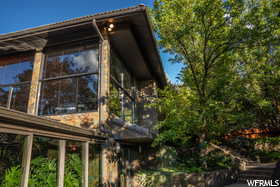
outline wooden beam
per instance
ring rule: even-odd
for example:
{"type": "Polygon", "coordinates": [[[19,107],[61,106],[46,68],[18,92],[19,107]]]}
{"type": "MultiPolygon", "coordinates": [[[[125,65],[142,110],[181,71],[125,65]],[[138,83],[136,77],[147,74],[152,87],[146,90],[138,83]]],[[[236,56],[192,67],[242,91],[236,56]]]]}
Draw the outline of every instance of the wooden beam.
{"type": "Polygon", "coordinates": [[[44,55],[42,51],[37,51],[34,58],[32,78],[30,89],[28,104],[28,108],[27,113],[35,115],[37,114],[37,108],[39,96],[40,78],[42,68],[44,59],[44,55]]]}
{"type": "Polygon", "coordinates": [[[0,122],[10,123],[12,125],[20,125],[23,127],[30,127],[37,130],[39,129],[43,129],[48,131],[59,132],[61,133],[90,138],[90,137],[95,138],[99,138],[103,139],[106,138],[97,132],[87,129],[73,126],[67,125],[55,120],[45,118],[32,115],[17,111],[11,110],[5,109],[7,108],[0,107],[0,122]]]}
{"type": "Polygon", "coordinates": [[[19,125],[12,125],[8,123],[2,123],[0,120],[0,130],[1,132],[1,128],[4,132],[7,131],[16,131],[20,134],[22,134],[24,135],[28,133],[28,134],[32,134],[36,135],[49,137],[54,138],[66,139],[80,141],[89,141],[92,139],[88,137],[79,136],[68,134],[66,134],[62,132],[56,131],[58,132],[40,129],[36,129],[31,127],[26,127],[19,125]]]}
{"type": "Polygon", "coordinates": [[[28,187],[28,182],[30,167],[31,158],[32,150],[33,139],[33,135],[30,135],[28,136],[25,137],[24,147],[23,145],[24,150],[22,160],[22,168],[21,185],[19,186],[24,187],[28,187]]]}
{"type": "Polygon", "coordinates": [[[64,176],[65,160],[66,145],[66,141],[64,140],[59,140],[59,147],[58,164],[58,181],[57,183],[58,187],[64,187],[64,176]]]}

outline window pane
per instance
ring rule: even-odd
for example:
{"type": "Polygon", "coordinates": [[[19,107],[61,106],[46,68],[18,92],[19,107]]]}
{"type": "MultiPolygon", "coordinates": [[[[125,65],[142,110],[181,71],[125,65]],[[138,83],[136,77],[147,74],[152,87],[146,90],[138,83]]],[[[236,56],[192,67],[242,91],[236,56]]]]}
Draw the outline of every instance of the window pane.
{"type": "Polygon", "coordinates": [[[64,186],[79,187],[81,186],[82,178],[82,165],[81,148],[82,150],[81,142],[71,141],[67,141],[66,146],[65,168],[64,185],[64,186]]]}
{"type": "Polygon", "coordinates": [[[57,114],[68,113],[72,113],[76,111],[76,103],[75,105],[76,98],[75,94],[76,92],[76,78],[70,78],[72,79],[67,79],[48,81],[44,82],[42,86],[42,96],[40,104],[40,110],[39,114],[57,114]]]}
{"type": "Polygon", "coordinates": [[[7,107],[9,95],[10,90],[12,92],[12,96],[10,105],[10,109],[19,110],[17,111],[27,112],[28,100],[29,96],[30,84],[25,84],[23,85],[7,87],[0,87],[0,106],[7,107]]]}
{"type": "Polygon", "coordinates": [[[56,55],[51,55],[47,56],[45,64],[44,74],[44,78],[57,77],[66,75],[70,75],[80,73],[97,73],[98,71],[98,49],[89,49],[91,50],[77,51],[73,51],[69,53],[63,53],[56,55]]]}
{"type": "Polygon", "coordinates": [[[89,147],[89,177],[89,187],[96,187],[100,186],[101,178],[101,146],[98,144],[90,144],[89,147]]]}
{"type": "Polygon", "coordinates": [[[125,95],[124,100],[124,120],[132,123],[133,121],[133,111],[132,107],[133,107],[132,101],[129,97],[125,95]]]}
{"type": "Polygon", "coordinates": [[[7,59],[7,62],[0,58],[0,84],[12,84],[20,82],[31,81],[33,65],[33,60],[31,59],[23,59],[21,62],[21,59],[14,59],[14,61],[12,60],[7,59]],[[3,60],[3,64],[2,62],[3,60]]]}
{"type": "Polygon", "coordinates": [[[7,105],[9,94],[9,87],[0,87],[0,106],[5,107],[7,107],[7,105]]]}
{"type": "Polygon", "coordinates": [[[79,112],[91,111],[97,109],[97,91],[98,79],[97,75],[90,75],[86,76],[64,79],[48,81],[43,82],[42,87],[42,93],[39,110],[39,114],[45,114],[49,115],[58,114],[65,114],[79,112]]]}
{"type": "Polygon", "coordinates": [[[111,80],[110,85],[110,90],[109,105],[110,113],[111,113],[119,117],[121,117],[122,114],[120,113],[122,112],[121,109],[122,108],[121,103],[121,97],[120,88],[118,87],[117,86],[113,80],[111,80]]]}
{"type": "Polygon", "coordinates": [[[0,133],[0,182],[0,186],[20,186],[21,174],[21,167],[23,151],[25,136],[10,134],[4,133],[0,133]]]}
{"type": "Polygon", "coordinates": [[[56,112],[56,108],[58,105],[58,101],[59,81],[56,80],[52,81],[42,82],[42,90],[40,102],[39,109],[39,114],[55,114],[56,112]]]}
{"type": "Polygon", "coordinates": [[[79,77],[78,88],[78,104],[77,109],[78,107],[78,112],[83,112],[88,111],[97,110],[97,104],[98,86],[98,76],[96,75],[89,75],[91,76],[87,76],[79,77]]]}
{"type": "Polygon", "coordinates": [[[30,86],[30,84],[26,84],[26,85],[17,86],[13,87],[12,97],[11,104],[11,109],[18,110],[18,111],[27,112],[28,102],[30,86]]]}
{"type": "Polygon", "coordinates": [[[33,140],[32,155],[31,166],[30,171],[29,182],[29,186],[47,186],[52,187],[56,186],[57,180],[57,171],[58,149],[58,140],[44,137],[36,136],[35,136],[33,140]]]}
{"type": "Polygon", "coordinates": [[[130,73],[124,64],[113,51],[112,55],[111,66],[111,75],[117,80],[120,85],[121,83],[121,74],[123,74],[124,78],[124,87],[129,93],[131,88],[134,84],[133,83],[133,79],[130,73]]]}

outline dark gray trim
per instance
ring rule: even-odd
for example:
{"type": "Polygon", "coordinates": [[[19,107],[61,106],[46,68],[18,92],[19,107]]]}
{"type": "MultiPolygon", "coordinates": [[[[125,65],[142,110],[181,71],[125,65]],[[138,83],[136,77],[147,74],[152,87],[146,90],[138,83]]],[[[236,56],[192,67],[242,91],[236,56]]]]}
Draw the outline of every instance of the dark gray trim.
{"type": "Polygon", "coordinates": [[[98,72],[93,72],[88,73],[79,73],[70,75],[66,75],[62,76],[49,78],[41,79],[40,81],[44,82],[45,81],[59,80],[64,79],[79,77],[90,75],[98,74],[98,72]]]}
{"type": "Polygon", "coordinates": [[[25,82],[21,82],[9,84],[0,84],[0,87],[12,87],[24,85],[29,84],[32,82],[30,81],[23,81],[25,82]]]}

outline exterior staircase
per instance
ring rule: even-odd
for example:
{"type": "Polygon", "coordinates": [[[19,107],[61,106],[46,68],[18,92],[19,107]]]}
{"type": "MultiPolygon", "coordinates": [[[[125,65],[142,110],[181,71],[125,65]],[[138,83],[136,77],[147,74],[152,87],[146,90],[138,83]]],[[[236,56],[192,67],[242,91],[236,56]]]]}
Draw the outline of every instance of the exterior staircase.
{"type": "Polygon", "coordinates": [[[241,184],[247,184],[247,180],[270,180],[272,179],[273,171],[275,167],[276,163],[270,163],[262,164],[254,162],[250,162],[245,166],[245,170],[241,171],[237,182],[241,184]]]}

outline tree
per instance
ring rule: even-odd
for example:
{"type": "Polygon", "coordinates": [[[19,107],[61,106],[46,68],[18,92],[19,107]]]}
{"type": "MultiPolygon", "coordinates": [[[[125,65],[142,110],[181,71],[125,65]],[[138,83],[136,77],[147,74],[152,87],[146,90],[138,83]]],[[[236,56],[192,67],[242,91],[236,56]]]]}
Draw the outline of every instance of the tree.
{"type": "MultiPolygon", "coordinates": [[[[207,154],[207,146],[209,142],[216,141],[220,137],[231,130],[251,125],[256,120],[256,113],[252,110],[248,104],[256,105],[265,103],[265,100],[257,93],[252,92],[251,86],[259,87],[259,82],[252,82],[251,73],[247,68],[252,69],[242,57],[248,56],[252,56],[252,50],[264,45],[273,33],[278,22],[278,20],[269,21],[273,14],[279,12],[279,3],[272,3],[267,0],[262,1],[204,0],[156,0],[154,4],[153,13],[154,28],[160,39],[159,43],[166,51],[174,55],[172,62],[179,62],[185,65],[179,77],[182,82],[181,86],[175,88],[168,88],[161,93],[163,97],[159,99],[157,104],[160,111],[166,114],[165,118],[156,126],[161,132],[154,143],[170,143],[182,146],[193,145],[199,145],[200,154],[201,158],[207,154]]],[[[250,63],[252,64],[255,59],[251,58],[250,63]]]]}

